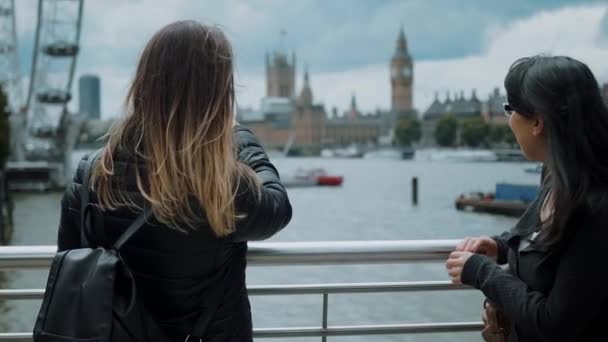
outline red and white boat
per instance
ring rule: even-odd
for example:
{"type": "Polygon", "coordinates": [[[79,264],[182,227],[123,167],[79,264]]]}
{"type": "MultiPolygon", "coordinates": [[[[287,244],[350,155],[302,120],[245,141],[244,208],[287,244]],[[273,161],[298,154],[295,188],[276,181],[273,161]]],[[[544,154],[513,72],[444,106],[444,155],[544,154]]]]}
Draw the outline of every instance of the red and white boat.
{"type": "Polygon", "coordinates": [[[329,175],[325,170],[320,168],[310,169],[303,169],[299,168],[293,175],[283,177],[282,182],[285,187],[297,187],[320,186],[341,186],[343,182],[343,177],[336,175],[329,175]]]}

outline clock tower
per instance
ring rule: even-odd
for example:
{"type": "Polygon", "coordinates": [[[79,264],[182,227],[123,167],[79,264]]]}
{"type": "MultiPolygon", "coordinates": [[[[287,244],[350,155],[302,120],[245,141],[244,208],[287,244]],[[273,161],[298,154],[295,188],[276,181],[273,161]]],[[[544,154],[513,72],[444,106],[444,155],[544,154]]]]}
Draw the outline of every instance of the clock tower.
{"type": "Polygon", "coordinates": [[[413,109],[412,102],[413,72],[413,61],[407,50],[407,44],[403,28],[402,26],[397,40],[395,53],[392,58],[390,67],[391,79],[391,110],[394,112],[408,112],[413,109]]]}

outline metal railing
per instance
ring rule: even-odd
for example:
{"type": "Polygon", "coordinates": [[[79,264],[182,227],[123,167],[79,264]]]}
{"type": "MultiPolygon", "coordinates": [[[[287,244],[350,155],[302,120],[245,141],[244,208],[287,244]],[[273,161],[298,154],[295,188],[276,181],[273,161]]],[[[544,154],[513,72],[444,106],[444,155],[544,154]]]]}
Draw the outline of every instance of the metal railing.
{"type": "MultiPolygon", "coordinates": [[[[337,284],[277,285],[248,286],[249,294],[253,296],[288,295],[304,295],[317,294],[323,296],[321,326],[316,327],[274,328],[254,328],[254,338],[319,337],[325,342],[328,336],[352,336],[479,331],[482,327],[482,322],[462,322],[335,326],[328,326],[329,306],[329,294],[406,292],[467,290],[467,286],[456,286],[447,281],[422,281],[416,282],[343,283],[337,284]]],[[[328,265],[348,265],[402,263],[443,261],[459,240],[401,240],[396,241],[326,242],[262,243],[249,243],[248,266],[328,265]]],[[[48,268],[56,250],[56,246],[0,246],[0,269],[48,268]]],[[[41,299],[44,293],[44,289],[0,289],[0,300],[22,300],[41,299]]],[[[0,333],[0,341],[32,341],[31,333],[0,333]]]]}

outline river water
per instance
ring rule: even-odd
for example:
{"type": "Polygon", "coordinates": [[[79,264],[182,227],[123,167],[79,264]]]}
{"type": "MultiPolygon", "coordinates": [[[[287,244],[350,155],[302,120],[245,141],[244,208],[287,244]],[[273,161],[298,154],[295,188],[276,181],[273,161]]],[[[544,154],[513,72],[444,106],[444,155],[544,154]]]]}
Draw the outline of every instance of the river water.
{"type": "MultiPolygon", "coordinates": [[[[539,175],[524,173],[527,163],[462,162],[373,159],[286,158],[273,160],[281,173],[287,174],[300,167],[322,167],[331,173],[345,176],[344,186],[337,188],[289,188],[289,194],[294,210],[292,223],[270,241],[308,241],[426,239],[447,239],[486,234],[496,234],[510,228],[515,222],[513,218],[457,211],[454,207],[454,200],[459,194],[474,191],[493,191],[496,182],[512,182],[538,185],[539,175]],[[413,176],[419,179],[419,206],[411,206],[410,182],[413,176]]],[[[358,294],[331,295],[329,301],[329,325],[336,325],[479,321],[482,296],[475,291],[418,293],[358,294]]],[[[398,265],[255,267],[250,267],[247,276],[250,285],[291,284],[305,283],[446,280],[447,276],[442,262],[398,265]]],[[[57,193],[39,194],[16,194],[15,227],[12,245],[42,245],[55,243],[61,194],[57,193]]],[[[322,299],[320,295],[251,297],[255,327],[276,327],[319,326],[321,321],[322,299]]],[[[0,332],[30,332],[39,306],[38,300],[0,302],[0,332]]],[[[329,337],[329,341],[481,341],[479,333],[458,333],[454,334],[438,334],[349,337],[329,337]]],[[[46,279],[46,270],[0,272],[0,288],[42,288],[46,279]]],[[[288,341],[319,341],[321,338],[299,338],[288,341]]]]}

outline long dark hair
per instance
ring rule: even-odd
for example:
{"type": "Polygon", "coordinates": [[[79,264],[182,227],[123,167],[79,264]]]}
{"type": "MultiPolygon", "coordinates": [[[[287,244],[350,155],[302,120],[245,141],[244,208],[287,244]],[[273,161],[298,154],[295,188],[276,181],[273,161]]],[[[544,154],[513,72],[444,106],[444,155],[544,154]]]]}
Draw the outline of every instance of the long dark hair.
{"type": "Polygon", "coordinates": [[[608,196],[606,192],[608,185],[608,110],[602,98],[598,83],[590,69],[583,63],[572,58],[561,56],[533,56],[517,60],[511,67],[504,81],[509,103],[517,113],[529,118],[540,116],[544,122],[544,135],[546,139],[546,147],[545,164],[550,172],[546,181],[552,192],[553,212],[551,219],[546,221],[537,243],[549,246],[559,244],[571,233],[574,221],[608,208],[608,196]]]}

